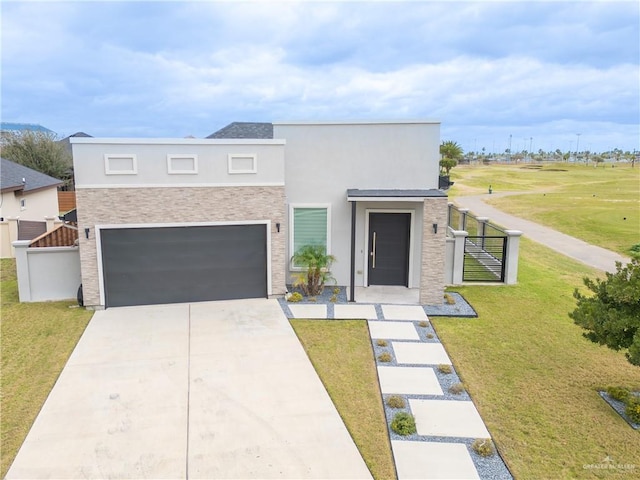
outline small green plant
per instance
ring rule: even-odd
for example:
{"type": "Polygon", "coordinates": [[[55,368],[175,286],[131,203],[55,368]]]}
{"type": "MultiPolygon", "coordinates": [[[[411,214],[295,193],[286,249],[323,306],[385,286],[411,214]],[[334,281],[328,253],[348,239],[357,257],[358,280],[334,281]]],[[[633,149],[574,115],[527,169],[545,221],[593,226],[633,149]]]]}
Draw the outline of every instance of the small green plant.
{"type": "Polygon", "coordinates": [[[342,290],[338,287],[334,287],[333,292],[334,295],[339,295],[341,291],[342,290]]]}
{"type": "Polygon", "coordinates": [[[628,398],[630,394],[629,390],[623,387],[612,387],[608,387],[605,392],[612,398],[619,401],[626,403],[628,398]]]}
{"type": "Polygon", "coordinates": [[[640,243],[636,243],[638,244],[634,244],[630,249],[630,252],[633,257],[640,258],[640,243]]]}
{"type": "Polygon", "coordinates": [[[627,399],[625,411],[626,414],[632,422],[636,423],[640,423],[640,397],[632,396],[630,395],[628,399],[627,399]]]}
{"type": "Polygon", "coordinates": [[[392,396],[388,397],[385,404],[391,408],[397,409],[400,408],[404,408],[406,405],[404,398],[398,395],[390,395],[392,396]]]}
{"type": "Polygon", "coordinates": [[[483,457],[489,457],[495,454],[495,449],[493,443],[490,439],[476,439],[472,444],[472,448],[474,452],[483,457]]]}
{"type": "Polygon", "coordinates": [[[385,347],[389,344],[388,343],[386,340],[382,339],[378,339],[375,344],[381,347],[385,347]]]}
{"type": "Polygon", "coordinates": [[[392,359],[391,354],[387,352],[384,352],[377,357],[380,362],[382,362],[386,363],[391,361],[392,359]]]}
{"type": "Polygon", "coordinates": [[[392,431],[400,435],[405,436],[413,434],[417,431],[414,417],[410,413],[404,412],[396,413],[392,421],[391,426],[392,431]]]}
{"type": "Polygon", "coordinates": [[[423,320],[424,321],[420,321],[419,324],[420,327],[428,327],[429,323],[428,322],[423,320]]]}
{"type": "Polygon", "coordinates": [[[336,296],[335,294],[330,297],[330,302],[335,303],[337,302],[337,294],[336,296]]]}
{"type": "Polygon", "coordinates": [[[303,297],[299,292],[295,292],[291,294],[288,299],[289,302],[300,302],[303,298],[303,297]]]}
{"type": "Polygon", "coordinates": [[[435,338],[433,337],[435,336],[431,333],[428,333],[426,336],[426,338],[431,339],[435,338]]]}
{"type": "Polygon", "coordinates": [[[445,301],[447,304],[452,305],[456,303],[455,298],[450,295],[451,294],[445,293],[444,296],[445,301]]]}
{"type": "Polygon", "coordinates": [[[447,364],[439,364],[437,367],[438,371],[443,374],[451,374],[452,372],[452,366],[447,364]]]}
{"type": "Polygon", "coordinates": [[[452,394],[457,395],[462,393],[465,391],[464,387],[462,383],[456,383],[449,387],[448,391],[452,394]]]}
{"type": "Polygon", "coordinates": [[[325,247],[317,245],[304,245],[291,258],[292,263],[297,267],[301,267],[303,271],[295,275],[293,285],[301,289],[307,295],[315,296],[322,292],[327,281],[334,280],[330,272],[331,267],[336,258],[332,255],[327,254],[325,247]]]}

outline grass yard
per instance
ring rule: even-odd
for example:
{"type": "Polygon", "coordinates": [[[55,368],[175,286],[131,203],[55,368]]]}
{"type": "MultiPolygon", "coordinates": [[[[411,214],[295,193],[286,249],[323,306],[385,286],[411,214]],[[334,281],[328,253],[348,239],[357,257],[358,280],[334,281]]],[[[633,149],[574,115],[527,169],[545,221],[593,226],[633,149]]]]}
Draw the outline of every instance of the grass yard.
{"type": "Polygon", "coordinates": [[[93,313],[82,308],[70,308],[75,302],[19,303],[15,270],[15,260],[2,258],[0,265],[0,300],[1,316],[0,330],[2,345],[0,387],[1,395],[0,399],[2,415],[0,420],[1,442],[0,477],[4,477],[44,402],[93,313]]]}
{"type": "Polygon", "coordinates": [[[623,354],[591,343],[582,337],[581,331],[567,315],[576,305],[571,293],[585,275],[596,276],[594,271],[527,239],[522,239],[519,284],[514,286],[475,286],[456,288],[474,307],[479,315],[479,319],[432,318],[432,322],[511,470],[517,479],[550,478],[628,478],[640,474],[640,433],[632,429],[598,396],[597,391],[611,385],[620,385],[640,390],[640,368],[629,364],[623,354]],[[635,465],[634,471],[619,469],[599,470],[589,469],[589,465],[600,465],[608,455],[617,464],[635,465]]]}
{"type": "Polygon", "coordinates": [[[456,182],[449,196],[486,193],[490,183],[495,193],[509,191],[525,191],[533,193],[490,198],[488,203],[508,213],[535,221],[593,244],[627,255],[634,244],[640,243],[640,167],[631,168],[627,163],[612,168],[609,163],[606,168],[571,164],[551,164],[540,168],[524,165],[458,166],[451,171],[452,180],[456,182]]]}
{"type": "Polygon", "coordinates": [[[376,366],[367,326],[366,320],[290,320],[293,327],[366,463],[374,478],[383,480],[396,478],[395,470],[378,383],[376,366]]]}

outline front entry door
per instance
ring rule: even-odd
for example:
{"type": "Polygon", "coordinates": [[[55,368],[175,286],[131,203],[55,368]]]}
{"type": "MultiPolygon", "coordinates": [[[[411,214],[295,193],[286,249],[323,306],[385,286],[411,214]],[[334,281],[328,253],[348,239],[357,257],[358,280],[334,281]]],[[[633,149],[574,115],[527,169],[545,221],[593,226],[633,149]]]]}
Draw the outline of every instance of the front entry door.
{"type": "Polygon", "coordinates": [[[409,252],[411,215],[407,213],[369,213],[368,285],[395,285],[408,286],[409,252]]]}

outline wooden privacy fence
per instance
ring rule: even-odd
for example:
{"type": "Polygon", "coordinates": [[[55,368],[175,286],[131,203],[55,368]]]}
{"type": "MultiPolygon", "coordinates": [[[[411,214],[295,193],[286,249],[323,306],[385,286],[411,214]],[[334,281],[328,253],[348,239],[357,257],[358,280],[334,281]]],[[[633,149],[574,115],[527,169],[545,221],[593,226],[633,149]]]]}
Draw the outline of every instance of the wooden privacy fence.
{"type": "Polygon", "coordinates": [[[61,213],[65,213],[75,208],[76,208],[76,198],[75,191],[58,191],[57,194],[58,194],[59,212],[61,213]]]}

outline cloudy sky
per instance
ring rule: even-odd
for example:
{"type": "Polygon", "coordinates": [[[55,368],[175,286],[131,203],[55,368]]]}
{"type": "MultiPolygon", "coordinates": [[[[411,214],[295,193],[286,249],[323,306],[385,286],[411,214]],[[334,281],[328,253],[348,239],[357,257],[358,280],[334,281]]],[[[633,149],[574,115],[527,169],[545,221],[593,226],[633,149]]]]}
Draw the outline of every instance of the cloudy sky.
{"type": "Polygon", "coordinates": [[[4,1],[1,5],[2,77],[2,121],[39,123],[64,136],[81,130],[94,136],[121,137],[204,137],[233,121],[435,119],[442,121],[441,139],[458,141],[466,151],[503,152],[511,144],[512,150],[575,150],[578,142],[580,150],[640,149],[640,4],[636,1],[524,1],[266,2],[83,2],[4,1]]]}

